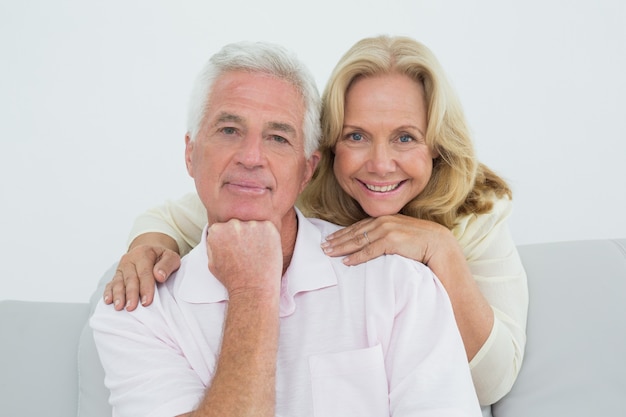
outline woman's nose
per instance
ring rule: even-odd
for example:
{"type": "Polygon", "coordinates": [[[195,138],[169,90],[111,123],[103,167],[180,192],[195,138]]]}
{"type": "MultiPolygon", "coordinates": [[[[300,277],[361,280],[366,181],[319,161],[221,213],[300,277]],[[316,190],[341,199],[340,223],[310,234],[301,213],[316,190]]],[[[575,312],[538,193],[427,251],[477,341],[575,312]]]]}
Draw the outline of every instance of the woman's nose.
{"type": "Polygon", "coordinates": [[[382,176],[395,171],[396,167],[393,151],[385,144],[380,144],[372,147],[370,154],[370,158],[367,165],[367,169],[372,172],[382,176]]]}

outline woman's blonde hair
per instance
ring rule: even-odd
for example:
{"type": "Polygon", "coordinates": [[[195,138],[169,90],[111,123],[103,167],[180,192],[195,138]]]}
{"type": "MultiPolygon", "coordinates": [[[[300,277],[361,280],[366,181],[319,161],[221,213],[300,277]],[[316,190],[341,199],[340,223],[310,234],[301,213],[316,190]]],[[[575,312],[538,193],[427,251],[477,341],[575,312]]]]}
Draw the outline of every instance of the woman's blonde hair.
{"type": "Polygon", "coordinates": [[[450,86],[436,57],[426,46],[410,38],[380,36],[359,41],[341,58],[330,77],[322,97],[322,141],[320,147],[322,156],[315,175],[300,197],[298,205],[307,216],[316,217],[347,226],[368,216],[358,203],[340,187],[333,172],[334,148],[343,131],[345,96],[353,81],[358,78],[393,73],[403,74],[423,85],[428,112],[427,119],[426,142],[437,157],[433,162],[432,176],[425,189],[401,210],[401,214],[436,222],[450,228],[454,227],[458,217],[472,213],[478,214],[490,211],[495,197],[511,196],[511,192],[505,181],[485,166],[477,161],[469,131],[461,105],[456,94],[450,86]]]}

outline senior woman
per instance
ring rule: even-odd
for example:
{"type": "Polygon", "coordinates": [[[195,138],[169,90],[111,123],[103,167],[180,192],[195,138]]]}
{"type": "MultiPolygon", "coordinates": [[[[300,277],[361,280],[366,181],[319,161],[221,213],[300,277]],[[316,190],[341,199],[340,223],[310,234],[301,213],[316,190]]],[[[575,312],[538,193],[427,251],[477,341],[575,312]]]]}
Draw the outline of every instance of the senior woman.
{"type": "MultiPolygon", "coordinates": [[[[314,178],[301,195],[298,206],[308,216],[321,218],[347,227],[327,237],[321,248],[330,256],[343,256],[345,264],[354,265],[385,254],[399,254],[426,264],[433,270],[448,292],[466,351],[480,405],[491,405],[509,392],[518,374],[523,359],[528,298],[526,275],[508,228],[507,219],[511,211],[511,191],[505,181],[477,160],[463,110],[437,59],[427,47],[411,38],[380,36],[360,40],[341,58],[331,75],[323,95],[321,160],[314,178]]],[[[122,257],[116,274],[104,292],[105,301],[130,310],[136,308],[140,296],[143,305],[151,303],[155,280],[164,281],[179,265],[180,257],[197,244],[207,218],[196,194],[189,195],[151,210],[136,219],[128,253],[122,257]]]]}

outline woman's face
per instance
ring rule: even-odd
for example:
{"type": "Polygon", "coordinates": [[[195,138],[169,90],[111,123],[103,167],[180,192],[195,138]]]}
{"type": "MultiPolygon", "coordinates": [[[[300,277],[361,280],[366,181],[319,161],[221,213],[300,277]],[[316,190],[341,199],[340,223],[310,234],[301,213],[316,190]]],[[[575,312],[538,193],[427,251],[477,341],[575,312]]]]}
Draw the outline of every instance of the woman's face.
{"type": "Polygon", "coordinates": [[[389,74],[370,77],[363,77],[354,81],[346,94],[344,124],[342,133],[335,146],[334,173],[341,187],[358,202],[367,214],[374,217],[397,213],[410,201],[424,190],[432,174],[434,156],[424,141],[427,125],[427,108],[422,85],[403,74],[389,74]]]}

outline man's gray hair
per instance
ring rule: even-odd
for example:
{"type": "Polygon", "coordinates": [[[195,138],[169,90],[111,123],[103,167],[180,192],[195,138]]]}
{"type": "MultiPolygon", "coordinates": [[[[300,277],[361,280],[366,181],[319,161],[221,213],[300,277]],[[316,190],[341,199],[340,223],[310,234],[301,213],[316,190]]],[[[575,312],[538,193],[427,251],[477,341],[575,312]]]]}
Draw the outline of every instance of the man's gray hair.
{"type": "Polygon", "coordinates": [[[305,112],[303,124],[305,154],[307,158],[318,148],[321,133],[320,120],[321,100],[313,77],[306,66],[291,52],[279,45],[261,42],[237,42],[225,46],[218,52],[211,57],[200,73],[193,87],[189,105],[187,127],[191,140],[195,140],[196,136],[200,130],[214,82],[222,74],[229,71],[243,71],[263,73],[290,82],[301,93],[305,107],[305,112]]]}

